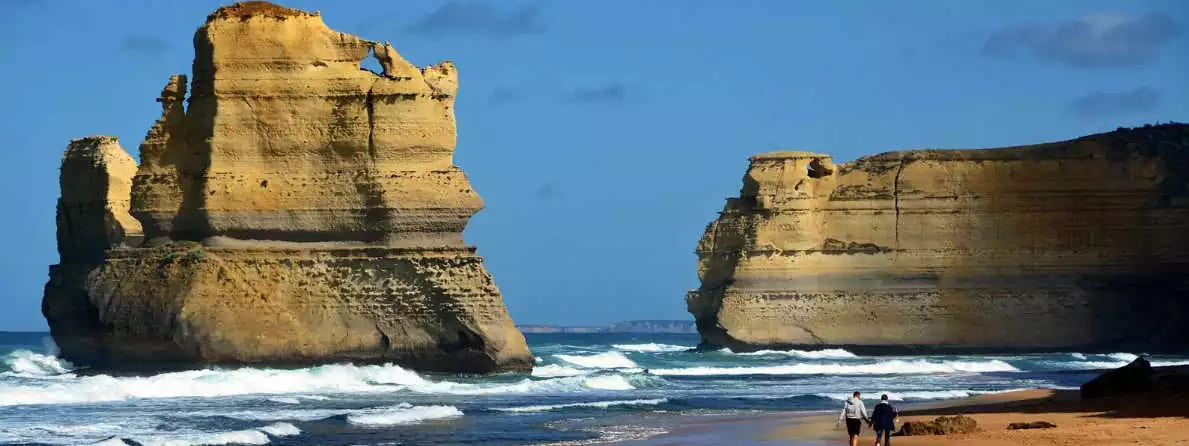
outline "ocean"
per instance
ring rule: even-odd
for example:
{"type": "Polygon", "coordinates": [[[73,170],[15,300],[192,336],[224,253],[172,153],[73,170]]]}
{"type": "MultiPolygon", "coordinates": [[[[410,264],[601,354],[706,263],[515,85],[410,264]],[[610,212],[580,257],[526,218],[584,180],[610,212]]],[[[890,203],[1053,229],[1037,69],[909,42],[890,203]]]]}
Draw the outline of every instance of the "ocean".
{"type": "MultiPolygon", "coordinates": [[[[855,389],[874,399],[883,393],[901,402],[940,400],[1025,388],[1073,388],[1090,379],[1100,370],[1122,366],[1136,357],[1135,352],[1104,354],[1067,353],[1016,355],[858,356],[839,349],[772,351],[746,353],[689,351],[699,341],[696,335],[646,334],[527,334],[537,362],[533,375],[511,374],[475,376],[418,373],[393,365],[335,364],[295,369],[257,368],[215,368],[141,376],[115,376],[74,373],[71,365],[55,357],[48,333],[0,332],[0,444],[205,445],[244,444],[401,445],[577,445],[632,440],[664,433],[693,417],[799,410],[834,410],[855,389]]],[[[1188,357],[1151,357],[1155,365],[1189,364],[1188,357]]]]}

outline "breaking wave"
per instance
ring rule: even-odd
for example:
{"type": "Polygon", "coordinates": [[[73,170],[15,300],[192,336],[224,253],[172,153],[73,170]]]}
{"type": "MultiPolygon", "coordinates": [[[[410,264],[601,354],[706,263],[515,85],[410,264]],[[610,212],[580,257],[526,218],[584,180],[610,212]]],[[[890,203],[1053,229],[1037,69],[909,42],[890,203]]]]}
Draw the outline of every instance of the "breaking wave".
{"type": "MultiPolygon", "coordinates": [[[[982,395],[1010,392],[1024,389],[1010,389],[1006,390],[989,391],[971,390],[950,390],[928,391],[889,391],[865,393],[870,399],[876,399],[885,394],[888,395],[890,401],[911,401],[934,400],[963,398],[982,395]]],[[[851,397],[851,393],[819,393],[814,395],[817,396],[843,401],[851,397]]]]}
{"type": "Polygon", "coordinates": [[[106,375],[96,375],[44,381],[35,385],[0,384],[0,405],[33,404],[60,404],[114,401],[149,398],[194,397],[215,397],[250,394],[268,394],[388,391],[433,384],[413,372],[394,365],[364,366],[338,364],[299,369],[241,368],[235,369],[207,369],[165,373],[144,377],[114,377],[106,375]]]}
{"type": "MultiPolygon", "coordinates": [[[[113,436],[100,440],[91,442],[87,444],[106,446],[128,446],[132,445],[155,446],[241,445],[263,445],[271,443],[271,437],[285,437],[299,435],[302,430],[289,423],[275,423],[258,428],[221,432],[177,431],[157,431],[127,434],[119,436],[113,436]]],[[[38,428],[55,434],[70,433],[57,431],[64,426],[38,428]]],[[[109,425],[80,426],[86,428],[113,428],[109,425]]],[[[85,433],[82,437],[73,437],[77,439],[87,438],[85,433]]]]}
{"type": "Polygon", "coordinates": [[[537,377],[543,377],[547,378],[552,377],[559,377],[578,376],[590,373],[587,371],[555,364],[548,364],[550,365],[538,366],[533,368],[531,375],[537,377]]]}
{"type": "Polygon", "coordinates": [[[1135,354],[1129,353],[1113,353],[1105,355],[1106,356],[1117,361],[1130,362],[1136,360],[1139,356],[1135,354]]]}
{"type": "Polygon", "coordinates": [[[494,408],[494,410],[506,412],[540,412],[568,408],[584,407],[597,408],[606,408],[614,406],[630,406],[653,405],[663,404],[669,400],[663,399],[644,399],[603,401],[549,405],[542,405],[515,407],[494,408]]]}
{"type": "Polygon", "coordinates": [[[633,352],[657,353],[662,352],[680,352],[692,349],[694,347],[677,345],[653,343],[647,343],[643,344],[616,344],[611,346],[618,350],[633,352]]]}
{"type": "Polygon", "coordinates": [[[271,435],[279,437],[299,435],[302,431],[295,426],[289,423],[275,423],[261,428],[259,429],[271,435]]]}
{"type": "Polygon", "coordinates": [[[1011,372],[1016,372],[1020,370],[1002,360],[978,361],[949,361],[933,362],[925,360],[891,360],[865,364],[817,364],[803,363],[772,366],[738,367],[702,367],[655,369],[651,371],[654,375],[693,376],[734,375],[809,375],[814,374],[837,375],[925,374],[942,373],[1011,372]]]}
{"type": "Polygon", "coordinates": [[[724,352],[743,356],[785,356],[806,359],[854,359],[859,357],[848,351],[841,349],[826,349],[813,351],[795,350],[797,349],[785,350],[763,350],[752,352],[736,353],[732,352],[728,349],[723,349],[724,352]]]}
{"type": "Polygon", "coordinates": [[[300,429],[290,423],[275,423],[259,428],[224,432],[171,434],[143,438],[136,436],[129,438],[137,443],[146,446],[237,445],[241,444],[258,445],[265,445],[271,442],[269,436],[280,437],[297,435],[301,433],[300,429]]]}
{"type": "MultiPolygon", "coordinates": [[[[537,379],[528,378],[512,383],[465,383],[429,380],[412,371],[393,365],[365,365],[336,364],[297,369],[248,368],[226,369],[207,369],[164,373],[143,377],[116,377],[105,375],[84,376],[64,375],[32,375],[19,381],[0,382],[0,406],[32,404],[76,404],[158,398],[201,397],[205,398],[257,394],[271,394],[270,400],[275,403],[288,404],[301,403],[299,398],[312,399],[326,398],[304,395],[294,398],[286,394],[391,392],[404,391],[427,394],[481,395],[511,393],[573,392],[592,390],[626,390],[634,388],[628,380],[617,375],[588,377],[586,372],[564,366],[542,367],[537,379]]],[[[52,361],[35,362],[49,365],[35,370],[54,370],[52,361]]],[[[606,363],[595,358],[593,363],[606,363]]]]}
{"type": "MultiPolygon", "coordinates": [[[[1099,360],[1063,361],[1042,361],[1047,364],[1052,368],[1060,370],[1098,370],[1115,369],[1129,364],[1132,360],[1124,360],[1125,356],[1119,356],[1114,360],[1099,360]]],[[[1154,367],[1172,366],[1189,365],[1189,361],[1165,361],[1151,360],[1150,364],[1154,367]]],[[[1100,357],[1105,356],[1115,357],[1112,355],[1099,355],[1100,357]]]]}
{"type": "Polygon", "coordinates": [[[50,355],[36,353],[28,350],[20,349],[5,354],[0,361],[10,373],[19,375],[36,376],[48,376],[69,373],[74,367],[68,362],[50,355]]]}
{"type": "Polygon", "coordinates": [[[352,424],[367,426],[385,426],[416,423],[428,420],[460,417],[464,415],[457,407],[440,405],[430,406],[415,406],[405,403],[393,407],[362,410],[347,416],[347,421],[352,424]]]}
{"type": "Polygon", "coordinates": [[[632,390],[636,388],[627,378],[619,375],[606,375],[584,379],[585,386],[593,389],[608,390],[632,390]]]}
{"type": "Polygon", "coordinates": [[[562,354],[554,355],[556,358],[571,364],[587,368],[609,369],[624,368],[638,368],[637,364],[633,361],[629,359],[622,353],[614,351],[590,355],[568,355],[562,354]]]}

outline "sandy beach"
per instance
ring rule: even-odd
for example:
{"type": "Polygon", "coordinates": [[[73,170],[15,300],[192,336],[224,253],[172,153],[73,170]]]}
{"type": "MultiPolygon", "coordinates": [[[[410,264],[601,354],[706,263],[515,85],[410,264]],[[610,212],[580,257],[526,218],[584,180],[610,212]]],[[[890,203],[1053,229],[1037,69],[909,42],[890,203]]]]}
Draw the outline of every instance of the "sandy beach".
{"type": "MultiPolygon", "coordinates": [[[[1023,445],[1047,446],[1100,445],[1189,445],[1189,403],[1177,396],[1157,397],[1150,396],[1081,401],[1076,390],[1052,390],[1034,389],[987,395],[937,403],[897,405],[902,414],[897,425],[910,421],[929,421],[938,416],[960,414],[975,418],[982,431],[972,434],[929,436],[894,437],[892,443],[898,446],[968,445],[976,446],[1023,445]],[[1047,421],[1058,427],[1046,429],[1008,430],[1009,423],[1047,421]]],[[[646,446],[707,445],[716,444],[809,446],[847,444],[845,431],[835,426],[836,414],[817,412],[785,412],[755,416],[716,417],[712,419],[692,422],[667,434],[645,440],[621,443],[625,445],[646,446]]],[[[874,440],[874,432],[865,426],[860,444],[869,446],[874,440]]]]}

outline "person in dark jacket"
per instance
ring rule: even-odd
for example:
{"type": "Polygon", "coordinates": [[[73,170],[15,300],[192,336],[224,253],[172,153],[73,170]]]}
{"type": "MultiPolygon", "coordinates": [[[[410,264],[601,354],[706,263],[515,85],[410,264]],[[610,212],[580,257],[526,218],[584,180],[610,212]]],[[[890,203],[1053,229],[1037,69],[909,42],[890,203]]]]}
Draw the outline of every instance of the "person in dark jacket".
{"type": "Polygon", "coordinates": [[[873,408],[871,416],[871,423],[876,435],[875,438],[875,446],[881,446],[881,435],[883,439],[883,446],[890,446],[890,437],[895,428],[895,423],[898,413],[894,407],[890,404],[888,395],[885,394],[881,396],[881,401],[873,408]]]}

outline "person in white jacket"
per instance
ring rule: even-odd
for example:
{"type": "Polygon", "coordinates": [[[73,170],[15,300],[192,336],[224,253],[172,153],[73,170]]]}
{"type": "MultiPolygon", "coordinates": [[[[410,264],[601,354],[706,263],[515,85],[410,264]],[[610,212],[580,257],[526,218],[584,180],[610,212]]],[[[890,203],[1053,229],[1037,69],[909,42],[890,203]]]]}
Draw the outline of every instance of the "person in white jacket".
{"type": "Polygon", "coordinates": [[[871,423],[871,420],[865,407],[861,399],[861,393],[856,390],[851,398],[847,399],[840,414],[836,427],[840,424],[845,421],[849,437],[849,442],[850,446],[858,446],[858,440],[863,422],[871,423]]]}

